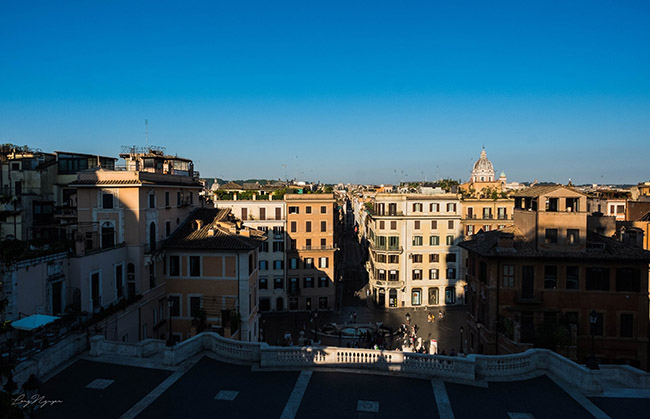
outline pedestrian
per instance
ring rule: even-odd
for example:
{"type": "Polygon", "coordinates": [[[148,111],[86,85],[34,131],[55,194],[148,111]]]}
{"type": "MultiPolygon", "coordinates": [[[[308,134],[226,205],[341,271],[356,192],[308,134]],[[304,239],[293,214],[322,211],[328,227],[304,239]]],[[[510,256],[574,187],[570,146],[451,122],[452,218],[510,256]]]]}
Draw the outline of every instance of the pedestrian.
{"type": "Polygon", "coordinates": [[[354,323],[356,323],[357,317],[357,313],[355,312],[354,311],[353,316],[354,323]]]}
{"type": "Polygon", "coordinates": [[[348,319],[349,321],[349,323],[353,323],[353,316],[351,312],[348,319]]]}

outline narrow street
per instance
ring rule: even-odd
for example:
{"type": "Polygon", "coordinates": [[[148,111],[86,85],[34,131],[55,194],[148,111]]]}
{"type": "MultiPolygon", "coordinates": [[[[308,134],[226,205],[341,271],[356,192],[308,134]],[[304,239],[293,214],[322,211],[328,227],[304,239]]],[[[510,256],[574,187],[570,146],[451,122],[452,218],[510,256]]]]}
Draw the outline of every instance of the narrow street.
{"type": "MultiPolygon", "coordinates": [[[[368,276],[365,266],[365,254],[354,233],[352,224],[348,224],[345,229],[342,247],[344,268],[343,281],[337,284],[337,311],[320,311],[313,320],[313,313],[300,312],[262,313],[262,326],[265,330],[266,342],[272,345],[282,344],[285,333],[290,333],[294,344],[297,345],[300,332],[304,331],[305,338],[314,339],[313,331],[316,324],[320,330],[324,325],[335,323],[339,325],[353,322],[356,314],[356,324],[375,324],[379,322],[395,330],[407,322],[406,313],[410,315],[410,324],[419,326],[418,336],[426,341],[437,339],[439,351],[450,353],[452,349],[458,351],[461,344],[460,328],[465,322],[465,306],[442,307],[398,308],[388,309],[375,307],[371,297],[367,297],[368,276]],[[427,319],[429,313],[433,313],[436,319],[432,324],[427,319]],[[439,310],[445,310],[444,320],[439,320],[439,310]]],[[[357,339],[319,336],[318,340],[324,345],[342,346],[353,345],[357,339]]],[[[463,348],[468,349],[468,334],[463,337],[463,348]]],[[[398,344],[395,340],[392,347],[398,344]]]]}

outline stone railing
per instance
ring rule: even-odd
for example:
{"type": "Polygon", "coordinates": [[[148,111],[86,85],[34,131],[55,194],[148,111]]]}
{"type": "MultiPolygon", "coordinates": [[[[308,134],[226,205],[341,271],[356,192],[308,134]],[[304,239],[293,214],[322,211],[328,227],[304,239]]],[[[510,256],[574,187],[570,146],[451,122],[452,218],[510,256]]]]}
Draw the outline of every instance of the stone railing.
{"type": "Polygon", "coordinates": [[[492,381],[524,379],[549,373],[584,391],[595,393],[602,391],[601,379],[619,382],[624,387],[650,389],[650,374],[628,366],[603,365],[600,370],[591,370],[549,350],[543,349],[530,349],[522,353],[496,356],[478,355],[469,355],[465,357],[453,357],[394,351],[333,347],[275,347],[262,343],[242,342],[224,338],[215,333],[205,332],[172,347],[165,347],[163,341],[150,339],[137,343],[107,342],[100,335],[91,339],[91,355],[114,354],[137,357],[148,357],[162,352],[164,364],[170,366],[179,364],[204,351],[208,351],[224,362],[251,365],[258,365],[260,369],[299,369],[318,368],[359,369],[403,374],[431,378],[450,378],[470,381],[481,380],[492,381]]]}

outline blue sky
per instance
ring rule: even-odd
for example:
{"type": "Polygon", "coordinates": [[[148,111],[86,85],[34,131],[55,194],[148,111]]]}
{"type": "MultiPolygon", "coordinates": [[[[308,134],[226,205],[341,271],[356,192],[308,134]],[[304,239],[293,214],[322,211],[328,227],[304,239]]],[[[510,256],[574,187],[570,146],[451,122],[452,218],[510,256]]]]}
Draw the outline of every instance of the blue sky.
{"type": "Polygon", "coordinates": [[[580,183],[633,183],[650,180],[647,159],[650,149],[650,8],[648,1],[432,2],[331,1],[323,2],[201,2],[91,1],[43,2],[3,0],[0,4],[0,140],[50,151],[59,150],[118,155],[121,145],[144,145],[144,119],[149,119],[150,144],[165,146],[170,153],[194,159],[202,176],[233,178],[295,178],[327,182],[384,183],[444,177],[466,180],[483,144],[498,171],[504,170],[510,180],[543,180],[580,183]]]}

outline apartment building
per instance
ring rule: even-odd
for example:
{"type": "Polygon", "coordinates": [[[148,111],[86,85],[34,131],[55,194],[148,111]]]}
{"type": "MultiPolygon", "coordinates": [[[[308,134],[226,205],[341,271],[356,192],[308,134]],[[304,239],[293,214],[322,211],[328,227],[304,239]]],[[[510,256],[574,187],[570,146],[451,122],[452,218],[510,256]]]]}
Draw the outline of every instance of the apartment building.
{"type": "Polygon", "coordinates": [[[468,253],[468,341],[465,346],[472,352],[488,354],[519,353],[533,346],[551,348],[581,362],[586,362],[591,355],[593,337],[596,358],[605,363],[627,363],[647,369],[648,323],[648,267],[650,253],[587,230],[587,199],[585,195],[564,186],[535,186],[515,194],[514,225],[506,229],[479,234],[460,244],[468,253]]]}
{"type": "Polygon", "coordinates": [[[266,240],[266,235],[257,229],[244,227],[231,213],[230,209],[203,208],[195,210],[165,244],[165,277],[170,308],[172,334],[176,340],[184,340],[203,330],[215,330],[224,336],[255,343],[259,336],[258,301],[258,249],[266,240]]]}
{"type": "Polygon", "coordinates": [[[134,150],[130,153],[120,154],[126,161],[125,170],[106,170],[102,168],[81,172],[69,186],[77,189],[77,229],[75,235],[76,255],[88,263],[88,274],[79,275],[73,287],[80,289],[83,309],[93,313],[123,298],[133,298],[137,295],[143,297],[114,319],[110,325],[105,325],[110,339],[129,341],[161,337],[165,332],[161,326],[165,323],[166,292],[163,278],[164,262],[162,244],[199,204],[199,196],[202,186],[190,160],[167,155],[156,149],[150,148],[146,150],[134,150]],[[108,259],[100,255],[123,247],[123,259],[104,265],[108,259]],[[92,262],[87,256],[95,257],[98,262],[92,262]]]}
{"type": "Polygon", "coordinates": [[[463,298],[463,289],[464,285],[460,251],[457,245],[461,238],[461,206],[460,195],[444,193],[431,195],[419,194],[378,194],[374,197],[372,209],[368,217],[368,232],[370,260],[367,265],[369,273],[369,283],[375,303],[381,307],[412,307],[462,304],[463,298]]]}
{"type": "Polygon", "coordinates": [[[512,221],[514,205],[514,199],[502,198],[495,199],[465,198],[462,202],[462,216],[461,223],[463,234],[466,238],[480,231],[490,231],[504,228],[508,226],[512,225],[512,221]]]}
{"type": "Polygon", "coordinates": [[[337,206],[333,194],[286,194],[284,198],[287,210],[287,293],[289,310],[335,309],[336,284],[338,272],[335,268],[337,247],[335,234],[336,228],[335,223],[339,223],[337,206]]]}
{"type": "Polygon", "coordinates": [[[233,215],[241,220],[245,226],[262,231],[268,239],[260,245],[258,266],[259,274],[259,311],[282,311],[287,309],[287,282],[286,268],[287,264],[286,251],[287,247],[286,226],[286,204],[284,200],[272,200],[272,195],[260,195],[251,200],[223,200],[215,201],[215,207],[230,209],[233,215]]]}

